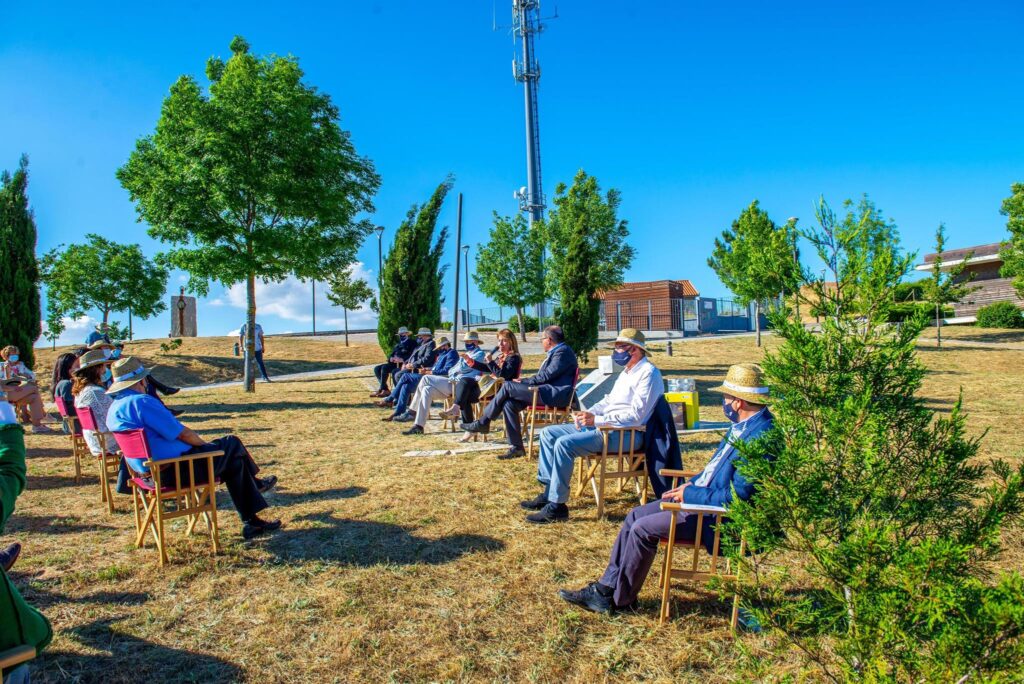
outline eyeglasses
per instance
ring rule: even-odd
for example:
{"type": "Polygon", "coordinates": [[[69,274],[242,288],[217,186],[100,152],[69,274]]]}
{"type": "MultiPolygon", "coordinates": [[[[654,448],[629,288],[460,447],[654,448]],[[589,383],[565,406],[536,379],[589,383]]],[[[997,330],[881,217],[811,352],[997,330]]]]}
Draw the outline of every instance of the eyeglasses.
{"type": "Polygon", "coordinates": [[[631,352],[633,346],[624,344],[617,344],[613,346],[613,350],[620,352],[626,351],[627,352],[631,352]]]}

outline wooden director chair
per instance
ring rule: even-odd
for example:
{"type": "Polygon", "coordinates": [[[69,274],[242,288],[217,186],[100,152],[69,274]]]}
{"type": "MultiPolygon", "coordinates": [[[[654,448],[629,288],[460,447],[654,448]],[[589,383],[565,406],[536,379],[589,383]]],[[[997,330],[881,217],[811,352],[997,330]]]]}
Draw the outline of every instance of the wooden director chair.
{"type": "Polygon", "coordinates": [[[147,530],[153,535],[159,555],[159,566],[164,566],[169,560],[166,549],[165,521],[187,516],[186,536],[190,536],[201,516],[205,520],[215,555],[220,551],[216,504],[216,487],[219,482],[214,475],[213,457],[223,455],[223,451],[213,451],[154,461],[142,428],[113,433],[129,468],[134,473],[131,481],[136,522],[136,548],[143,548],[147,530]],[[133,471],[129,458],[145,459],[145,466],[150,469],[149,476],[133,471]],[[200,462],[199,467],[205,466],[207,476],[205,482],[198,483],[194,481],[195,462],[200,462]],[[161,467],[173,465],[173,484],[167,483],[161,472],[161,467]],[[182,477],[180,463],[186,463],[190,467],[186,478],[182,477]]]}
{"type": "MultiPolygon", "coordinates": [[[[738,583],[740,579],[738,563],[733,569],[731,559],[720,557],[720,523],[728,511],[723,507],[671,502],[662,502],[660,508],[664,511],[684,512],[698,517],[694,542],[676,540],[677,517],[673,516],[670,526],[668,538],[660,540],[660,545],[666,548],[660,581],[662,600],[659,617],[659,624],[664,624],[670,617],[670,588],[673,579],[681,579],[704,583],[714,577],[729,582],[738,583]],[[705,516],[715,518],[714,535],[711,554],[704,548],[702,537],[705,516]],[[674,549],[692,550],[688,563],[682,568],[672,568],[674,549]],[[702,555],[706,562],[701,564],[702,555]]],[[[672,477],[672,488],[677,487],[680,479],[693,477],[700,471],[685,471],[670,469],[661,469],[660,474],[665,477],[672,477]]],[[[731,612],[730,625],[731,633],[735,635],[738,623],[739,595],[735,592],[731,612]]],[[[740,540],[740,556],[746,552],[745,539],[740,540]]]]}
{"type": "Polygon", "coordinates": [[[572,410],[572,406],[576,399],[575,394],[575,389],[579,382],[580,371],[577,367],[573,383],[573,388],[569,402],[565,407],[550,407],[539,403],[539,386],[531,386],[532,399],[531,404],[524,409],[521,419],[529,434],[526,452],[528,457],[534,457],[534,451],[533,447],[536,435],[538,429],[550,425],[562,424],[569,422],[572,410]]]}
{"type": "Polygon", "coordinates": [[[68,430],[72,448],[72,455],[74,460],[75,476],[75,483],[80,485],[81,479],[81,464],[83,456],[90,454],[88,447],[82,434],[82,428],[79,421],[76,416],[71,414],[63,398],[59,397],[55,397],[55,403],[60,414],[68,430]]]}
{"type": "Polygon", "coordinates": [[[0,671],[10,670],[29,661],[34,659],[37,655],[35,647],[30,645],[22,645],[0,651],[0,671]]]}
{"type": "Polygon", "coordinates": [[[101,448],[101,456],[95,457],[99,467],[101,501],[107,504],[108,513],[114,513],[114,506],[110,483],[112,477],[116,482],[121,455],[117,449],[111,449],[106,440],[105,432],[98,428],[93,411],[88,407],[77,408],[77,416],[83,430],[90,430],[94,432],[101,448]]]}
{"type": "Polygon", "coordinates": [[[628,482],[632,480],[643,504],[647,504],[648,479],[646,469],[644,448],[635,448],[636,435],[645,433],[645,426],[631,428],[609,427],[598,427],[603,443],[602,452],[586,454],[579,459],[578,475],[575,496],[583,496],[588,484],[591,485],[597,505],[597,520],[604,516],[605,486],[607,481],[616,481],[619,494],[628,482]],[[609,436],[617,433],[619,437],[618,450],[609,452],[609,436]],[[629,443],[628,449],[624,443],[628,432],[629,443]]]}

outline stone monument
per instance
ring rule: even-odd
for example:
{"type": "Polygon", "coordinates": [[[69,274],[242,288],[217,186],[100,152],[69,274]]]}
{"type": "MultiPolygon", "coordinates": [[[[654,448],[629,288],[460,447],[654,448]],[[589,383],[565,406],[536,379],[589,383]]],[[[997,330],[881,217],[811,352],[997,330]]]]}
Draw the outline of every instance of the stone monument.
{"type": "Polygon", "coordinates": [[[183,287],[181,287],[179,295],[171,297],[171,329],[169,337],[175,338],[182,337],[197,337],[197,305],[195,297],[185,296],[183,287]]]}

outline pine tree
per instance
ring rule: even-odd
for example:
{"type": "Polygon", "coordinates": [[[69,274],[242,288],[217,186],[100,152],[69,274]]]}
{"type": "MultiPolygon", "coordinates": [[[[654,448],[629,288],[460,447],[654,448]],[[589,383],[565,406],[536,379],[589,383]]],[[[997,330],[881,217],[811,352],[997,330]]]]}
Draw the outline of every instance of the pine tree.
{"type": "Polygon", "coordinates": [[[438,328],[441,322],[442,280],[448,266],[441,266],[440,262],[448,232],[447,226],[442,228],[434,241],[437,219],[447,194],[453,186],[453,179],[449,177],[437,187],[431,198],[421,207],[413,206],[398,230],[384,264],[380,278],[378,302],[378,338],[381,348],[389,352],[395,343],[395,333],[400,326],[406,326],[413,330],[419,327],[438,328]]]}
{"type": "Polygon", "coordinates": [[[775,630],[807,657],[814,674],[835,681],[1017,681],[1024,673],[1024,579],[1015,572],[992,578],[1000,550],[1000,526],[1021,520],[1024,465],[1012,470],[1004,463],[978,463],[979,439],[967,436],[966,415],[959,400],[947,416],[936,415],[919,393],[926,370],[916,356],[915,343],[927,319],[922,313],[895,327],[887,323],[895,287],[912,266],[912,255],[901,254],[896,229],[866,199],[839,221],[823,201],[817,213],[821,228],[807,235],[830,274],[810,284],[823,316],[820,332],[811,332],[782,309],[770,315],[782,344],[763,361],[772,389],[776,429],[760,441],[741,447],[747,460],[743,470],[758,492],[750,502],[733,502],[731,529],[742,533],[756,553],[742,560],[740,595],[759,621],[775,630]]]}
{"type": "Polygon", "coordinates": [[[39,285],[39,271],[35,253],[37,234],[33,213],[30,208],[27,195],[28,175],[28,157],[23,155],[14,174],[4,171],[0,179],[0,245],[3,245],[4,258],[0,260],[0,287],[4,300],[4,315],[0,316],[0,346],[12,344],[19,348],[21,359],[31,368],[34,364],[33,345],[42,333],[39,285]]]}
{"type": "Polygon", "coordinates": [[[560,295],[561,303],[558,321],[564,331],[566,343],[586,362],[590,351],[597,349],[600,308],[600,300],[596,297],[592,288],[591,276],[594,260],[594,254],[587,225],[580,221],[571,233],[565,252],[565,260],[560,281],[560,295]]]}

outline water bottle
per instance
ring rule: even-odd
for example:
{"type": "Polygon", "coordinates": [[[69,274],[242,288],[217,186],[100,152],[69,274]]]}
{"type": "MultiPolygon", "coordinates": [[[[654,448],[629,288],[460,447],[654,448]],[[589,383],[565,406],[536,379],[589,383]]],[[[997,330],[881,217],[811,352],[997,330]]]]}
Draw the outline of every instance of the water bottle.
{"type": "Polygon", "coordinates": [[[696,386],[694,378],[684,378],[680,380],[680,389],[677,391],[689,392],[696,391],[696,386]]]}

